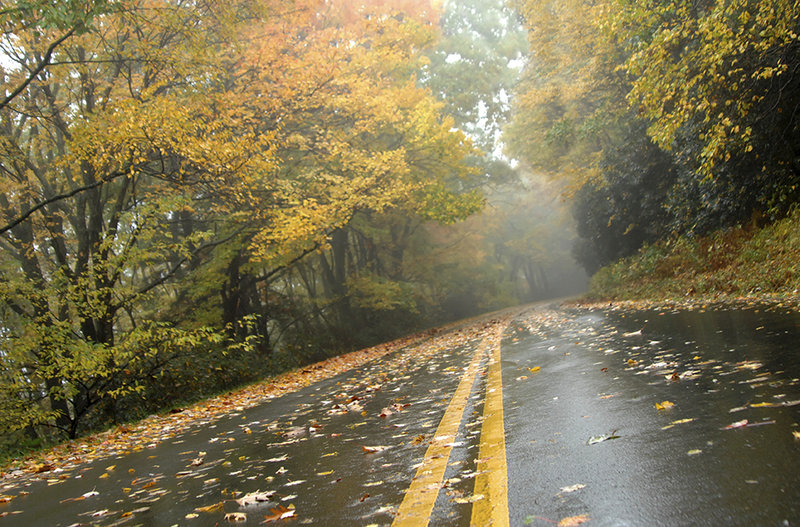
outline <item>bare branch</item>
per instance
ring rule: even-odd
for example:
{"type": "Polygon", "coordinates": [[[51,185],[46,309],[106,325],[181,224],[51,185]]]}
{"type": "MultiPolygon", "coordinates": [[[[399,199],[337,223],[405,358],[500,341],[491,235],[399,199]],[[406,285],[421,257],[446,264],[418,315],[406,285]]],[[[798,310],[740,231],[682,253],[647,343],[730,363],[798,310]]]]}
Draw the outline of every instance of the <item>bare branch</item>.
{"type": "Polygon", "coordinates": [[[50,45],[42,58],[34,69],[30,73],[26,79],[0,103],[0,111],[4,108],[30,84],[50,63],[52,55],[56,48],[75,33],[79,27],[73,26],[69,31],[50,45]]]}
{"type": "Polygon", "coordinates": [[[0,228],[0,235],[12,229],[24,221],[34,213],[40,209],[52,203],[66,199],[80,193],[100,186],[124,174],[123,172],[115,172],[111,174],[91,183],[74,189],[68,192],[56,195],[38,203],[23,213],[17,216],[16,218],[0,228]]]}

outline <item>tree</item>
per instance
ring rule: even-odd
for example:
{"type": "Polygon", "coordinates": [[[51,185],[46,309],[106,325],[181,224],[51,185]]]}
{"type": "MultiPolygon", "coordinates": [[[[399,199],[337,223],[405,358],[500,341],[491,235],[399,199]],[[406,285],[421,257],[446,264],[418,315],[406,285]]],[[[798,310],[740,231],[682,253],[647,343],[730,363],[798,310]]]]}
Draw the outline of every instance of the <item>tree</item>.
{"type": "Polygon", "coordinates": [[[652,243],[669,235],[673,227],[673,214],[668,205],[680,173],[671,156],[657,147],[644,133],[645,123],[637,119],[628,132],[628,140],[617,146],[604,151],[599,166],[601,178],[587,182],[574,195],[573,211],[577,224],[577,231],[582,240],[574,248],[576,258],[589,273],[593,273],[603,266],[635,252],[645,243],[652,243]]]}
{"type": "MultiPolygon", "coordinates": [[[[440,106],[414,83],[422,48],[431,40],[426,23],[413,19],[366,12],[347,24],[331,15],[332,4],[317,1],[297,2],[290,8],[278,1],[166,2],[122,2],[114,12],[94,19],[94,31],[72,36],[54,51],[55,59],[3,110],[0,161],[3,170],[0,212],[11,227],[0,238],[0,293],[3,299],[5,332],[0,383],[17,427],[37,421],[52,424],[72,437],[99,407],[111,415],[126,397],[153,396],[181,376],[203,382],[202,372],[180,366],[192,352],[203,363],[203,353],[269,348],[267,296],[259,298],[261,285],[329,243],[328,238],[361,211],[382,212],[401,205],[432,218],[454,215],[443,180],[457,181],[470,171],[461,160],[472,151],[469,144],[440,113],[440,106]],[[184,316],[197,298],[217,299],[204,308],[220,316],[184,316]]],[[[36,59],[50,40],[39,38],[38,29],[17,33],[13,51],[27,63],[36,59]]],[[[232,380],[217,366],[208,364],[208,377],[232,380]]]]}
{"type": "Polygon", "coordinates": [[[616,144],[620,138],[619,130],[626,125],[628,117],[624,102],[628,84],[616,68],[622,60],[619,47],[611,44],[597,29],[597,24],[608,6],[607,2],[527,0],[518,3],[526,25],[530,49],[522,79],[515,95],[515,107],[507,135],[511,154],[521,160],[534,172],[571,181],[565,188],[568,194],[599,174],[598,167],[604,149],[616,144]]]}
{"type": "MultiPolygon", "coordinates": [[[[113,4],[108,0],[76,1],[52,3],[46,0],[20,0],[15,2],[4,2],[0,8],[0,27],[2,27],[2,40],[0,50],[9,62],[17,62],[20,67],[15,71],[10,72],[10,77],[14,77],[13,83],[7,86],[6,91],[0,105],[0,111],[4,108],[32,82],[50,65],[54,51],[73,35],[79,35],[89,30],[95,16],[109,11],[113,4]],[[37,32],[37,36],[48,30],[58,31],[46,45],[42,54],[35,57],[24,57],[22,61],[13,51],[15,34],[21,30],[37,32]]],[[[0,70],[4,78],[6,72],[0,70]]]]}
{"type": "Polygon", "coordinates": [[[515,11],[503,0],[446,1],[440,22],[441,38],[427,55],[430,61],[423,69],[422,82],[432,90],[435,96],[444,102],[446,113],[454,117],[457,126],[470,135],[486,156],[497,157],[502,129],[509,117],[511,95],[518,80],[519,72],[526,50],[525,32],[515,11]]]}
{"type": "Polygon", "coordinates": [[[699,221],[700,226],[716,226],[746,219],[754,209],[779,217],[798,199],[798,174],[796,145],[799,131],[797,117],[800,57],[799,31],[800,7],[795,2],[753,0],[719,0],[711,2],[652,2],[646,11],[632,2],[617,2],[608,27],[629,52],[624,66],[633,81],[629,102],[651,121],[649,133],[662,148],[672,150],[696,177],[686,184],[708,196],[709,207],[704,207],[703,215],[713,221],[699,221]]]}
{"type": "Polygon", "coordinates": [[[534,170],[564,182],[565,195],[573,199],[573,213],[580,238],[574,249],[575,256],[588,272],[593,272],[605,264],[638,249],[643,243],[655,240],[669,230],[672,219],[666,210],[664,203],[676,180],[677,170],[670,156],[660,151],[646,135],[647,122],[626,107],[625,98],[630,88],[629,81],[619,68],[625,59],[624,48],[602,31],[610,5],[606,2],[578,2],[559,3],[534,1],[521,2],[521,6],[529,31],[531,54],[517,98],[518,102],[510,130],[512,150],[534,170]]]}

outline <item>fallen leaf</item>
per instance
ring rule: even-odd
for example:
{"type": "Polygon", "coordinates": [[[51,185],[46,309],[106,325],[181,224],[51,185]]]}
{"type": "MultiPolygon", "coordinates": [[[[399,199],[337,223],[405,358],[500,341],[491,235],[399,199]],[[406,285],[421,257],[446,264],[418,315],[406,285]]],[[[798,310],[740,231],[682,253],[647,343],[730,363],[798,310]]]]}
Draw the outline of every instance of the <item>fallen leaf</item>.
{"type": "Polygon", "coordinates": [[[565,487],[561,487],[560,489],[562,493],[570,493],[584,488],[587,486],[584,484],[576,484],[569,486],[565,487]]]}
{"type": "Polygon", "coordinates": [[[702,450],[698,449],[692,449],[687,452],[687,454],[691,456],[693,455],[697,455],[702,453],[702,450]]]}
{"type": "Polygon", "coordinates": [[[362,449],[365,454],[368,454],[381,452],[389,448],[389,446],[362,446],[362,449]]]}
{"type": "Polygon", "coordinates": [[[619,438],[620,436],[616,435],[616,429],[610,434],[605,434],[601,435],[593,436],[588,440],[588,445],[591,445],[610,440],[619,438]]]}
{"type": "Polygon", "coordinates": [[[60,503],[65,503],[77,501],[81,501],[91,497],[99,495],[99,492],[93,490],[75,498],[68,498],[60,501],[60,503]]]}
{"type": "Polygon", "coordinates": [[[792,434],[795,440],[800,440],[800,432],[798,431],[793,431],[792,434]]]}
{"type": "Polygon", "coordinates": [[[537,366],[533,367],[527,369],[532,373],[535,373],[540,371],[541,369],[541,367],[537,366]]]}
{"type": "Polygon", "coordinates": [[[755,370],[761,368],[764,364],[754,361],[744,361],[736,364],[737,368],[740,369],[755,370]]]}
{"type": "Polygon", "coordinates": [[[257,491],[249,493],[235,500],[235,502],[241,506],[245,506],[252,505],[257,503],[269,501],[271,497],[276,493],[274,491],[262,492],[258,489],[257,491]]]}
{"type": "Polygon", "coordinates": [[[453,500],[455,503],[462,504],[473,503],[484,499],[486,497],[482,494],[474,494],[474,495],[467,497],[460,498],[456,498],[453,500]]]}
{"type": "Polygon", "coordinates": [[[215,504],[203,507],[198,507],[194,509],[197,512],[218,512],[224,510],[224,503],[221,501],[215,504]]]}
{"type": "Polygon", "coordinates": [[[567,517],[562,519],[557,523],[558,527],[572,527],[588,522],[590,519],[588,515],[584,514],[582,515],[567,517]]]}
{"type": "Polygon", "coordinates": [[[747,426],[749,421],[746,419],[739,421],[730,424],[724,427],[723,430],[728,430],[740,428],[745,427],[747,426]]]}
{"type": "Polygon", "coordinates": [[[194,519],[199,517],[199,515],[195,513],[190,513],[185,515],[185,519],[194,519]]]}
{"type": "Polygon", "coordinates": [[[34,466],[32,471],[37,474],[54,470],[55,466],[48,464],[39,464],[41,465],[36,465],[34,466]]]}
{"type": "Polygon", "coordinates": [[[669,401],[665,400],[660,403],[656,403],[654,407],[658,410],[666,410],[671,408],[675,406],[675,404],[669,401]]]}
{"type": "Polygon", "coordinates": [[[679,424],[683,424],[691,422],[695,420],[694,418],[687,418],[683,419],[680,419],[672,422],[671,424],[675,425],[679,424]]]}
{"type": "Polygon", "coordinates": [[[247,521],[247,517],[246,513],[236,512],[231,513],[227,513],[224,517],[225,520],[232,523],[245,522],[247,521]]]}
{"type": "Polygon", "coordinates": [[[270,509],[271,514],[264,516],[265,520],[263,523],[275,522],[283,519],[287,519],[295,517],[295,510],[284,506],[277,506],[279,507],[270,509]]]}

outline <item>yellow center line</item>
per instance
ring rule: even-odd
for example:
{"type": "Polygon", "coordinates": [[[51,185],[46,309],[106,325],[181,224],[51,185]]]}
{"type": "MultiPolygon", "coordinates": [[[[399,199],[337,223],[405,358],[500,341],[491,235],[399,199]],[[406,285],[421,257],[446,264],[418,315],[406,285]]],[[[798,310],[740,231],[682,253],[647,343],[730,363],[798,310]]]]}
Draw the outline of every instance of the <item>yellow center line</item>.
{"type": "Polygon", "coordinates": [[[474,490],[475,498],[482,494],[483,498],[475,501],[472,509],[471,526],[481,527],[486,526],[500,526],[504,527],[509,525],[507,466],[504,431],[500,340],[502,329],[496,335],[491,347],[482,427],[474,490]]]}
{"type": "Polygon", "coordinates": [[[476,374],[489,339],[489,336],[481,342],[472,359],[454,394],[409,488],[406,493],[393,522],[393,527],[423,527],[427,525],[440,489],[452,447],[456,437],[476,374]]]}

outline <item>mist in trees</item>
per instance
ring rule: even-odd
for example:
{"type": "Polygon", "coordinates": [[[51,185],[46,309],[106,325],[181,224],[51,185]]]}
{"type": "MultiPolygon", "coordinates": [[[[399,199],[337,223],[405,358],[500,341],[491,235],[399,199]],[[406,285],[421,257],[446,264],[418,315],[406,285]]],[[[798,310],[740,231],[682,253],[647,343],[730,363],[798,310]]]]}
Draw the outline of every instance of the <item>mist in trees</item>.
{"type": "Polygon", "coordinates": [[[670,240],[678,235],[697,236],[734,225],[758,225],[781,218],[795,208],[798,200],[798,86],[800,11],[794,2],[750,0],[635,2],[626,0],[584,1],[519,0],[518,5],[528,31],[530,55],[517,98],[518,105],[507,135],[514,156],[567,186],[581,238],[574,253],[589,272],[658,240],[670,240]]]}
{"type": "Polygon", "coordinates": [[[516,0],[383,0],[367,4],[350,0],[98,1],[90,2],[7,2],[1,12],[0,59],[0,422],[10,442],[68,436],[154,412],[186,396],[197,397],[316,359],[487,310],[582,291],[588,273],[647,244],[739,224],[756,225],[782,217],[795,208],[800,190],[798,155],[799,12],[796,4],[782,0],[655,1],[516,0]]]}
{"type": "Polygon", "coordinates": [[[0,423],[6,442],[66,437],[154,412],[182,399],[221,390],[293,366],[468,315],[583,289],[585,276],[570,263],[571,221],[560,198],[562,183],[546,180],[506,157],[503,132],[527,50],[526,33],[515,10],[498,0],[431,3],[421,0],[375,2],[239,0],[196,2],[148,0],[82,3],[13,2],[0,14],[3,104],[0,108],[0,423]]]}

